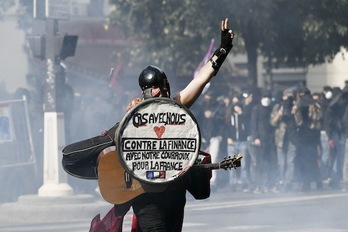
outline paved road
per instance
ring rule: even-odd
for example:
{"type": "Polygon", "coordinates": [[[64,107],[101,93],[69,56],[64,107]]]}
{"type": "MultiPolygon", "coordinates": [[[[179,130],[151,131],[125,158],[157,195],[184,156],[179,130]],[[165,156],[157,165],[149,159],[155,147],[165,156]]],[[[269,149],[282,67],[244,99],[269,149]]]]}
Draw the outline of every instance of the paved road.
{"type": "MultiPolygon", "coordinates": [[[[348,206],[348,192],[340,191],[327,191],[319,192],[286,194],[276,193],[259,194],[245,193],[236,193],[225,190],[221,190],[212,193],[210,199],[201,201],[197,201],[193,200],[189,197],[186,210],[183,232],[219,231],[266,232],[291,232],[295,231],[304,232],[339,232],[348,231],[348,220],[347,216],[348,206]]],[[[89,226],[90,220],[86,220],[52,223],[30,223],[18,225],[9,224],[5,225],[0,225],[0,232],[42,232],[46,231],[55,232],[85,232],[89,230],[89,226]]],[[[124,227],[124,231],[130,231],[131,217],[131,212],[125,217],[124,227]]]]}
{"type": "Polygon", "coordinates": [[[348,207],[348,193],[339,191],[337,192],[319,192],[303,194],[302,193],[292,194],[265,194],[261,195],[245,194],[237,200],[233,200],[234,196],[233,193],[220,193],[213,195],[209,201],[202,204],[195,202],[188,204],[186,212],[185,222],[189,222],[184,225],[185,231],[225,231],[280,232],[284,231],[291,232],[293,231],[310,232],[337,232],[348,231],[348,219],[346,214],[348,207]]]}

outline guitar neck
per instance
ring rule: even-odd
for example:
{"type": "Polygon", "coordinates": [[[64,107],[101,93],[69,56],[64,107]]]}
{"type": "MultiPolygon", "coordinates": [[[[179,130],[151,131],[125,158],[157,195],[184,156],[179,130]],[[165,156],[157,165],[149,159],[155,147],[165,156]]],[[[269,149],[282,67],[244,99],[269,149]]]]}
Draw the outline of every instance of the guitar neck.
{"type": "Polygon", "coordinates": [[[208,169],[212,170],[219,169],[221,168],[220,163],[212,163],[208,164],[197,164],[193,166],[192,167],[196,169],[208,169]]]}
{"type": "Polygon", "coordinates": [[[193,166],[192,167],[196,169],[198,168],[211,169],[209,170],[218,169],[226,169],[224,170],[230,169],[234,169],[241,166],[241,160],[243,156],[240,154],[238,154],[233,157],[229,157],[218,163],[210,163],[204,164],[200,163],[193,166]]]}

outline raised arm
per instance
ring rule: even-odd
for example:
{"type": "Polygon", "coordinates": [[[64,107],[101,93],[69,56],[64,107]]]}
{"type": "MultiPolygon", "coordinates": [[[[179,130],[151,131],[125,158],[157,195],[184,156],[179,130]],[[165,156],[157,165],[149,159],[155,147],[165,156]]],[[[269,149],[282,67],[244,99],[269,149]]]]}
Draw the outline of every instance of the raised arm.
{"type": "Polygon", "coordinates": [[[219,47],[214,53],[212,57],[199,71],[195,78],[181,91],[176,95],[174,99],[178,102],[186,106],[187,107],[191,107],[193,103],[194,103],[201,93],[206,84],[210,81],[213,76],[215,76],[233,46],[232,44],[234,36],[233,31],[228,29],[228,20],[227,18],[221,21],[221,42],[219,47]]]}

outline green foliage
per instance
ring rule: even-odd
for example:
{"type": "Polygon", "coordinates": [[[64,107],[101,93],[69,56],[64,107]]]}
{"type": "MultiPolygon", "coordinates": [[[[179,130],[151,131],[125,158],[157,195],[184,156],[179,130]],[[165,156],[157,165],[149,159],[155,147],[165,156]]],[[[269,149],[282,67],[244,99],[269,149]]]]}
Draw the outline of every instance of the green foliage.
{"type": "Polygon", "coordinates": [[[127,41],[133,41],[132,45],[127,53],[119,54],[123,59],[127,59],[128,64],[131,66],[144,63],[149,64],[154,64],[165,68],[171,72],[175,72],[178,74],[185,74],[192,73],[208,48],[212,38],[220,37],[219,24],[220,17],[212,17],[213,2],[207,1],[198,1],[188,0],[176,1],[140,0],[130,1],[114,0],[115,7],[109,18],[109,24],[118,26],[122,30],[127,41]]]}
{"type": "Polygon", "coordinates": [[[272,39],[272,49],[269,53],[269,57],[276,58],[277,63],[285,63],[291,66],[301,66],[305,67],[311,64],[320,64],[327,61],[331,61],[334,56],[340,51],[341,46],[346,47],[348,42],[345,38],[347,35],[347,15],[344,15],[348,8],[348,1],[344,0],[323,0],[319,1],[315,0],[301,1],[302,0],[284,1],[277,1],[276,7],[277,11],[272,14],[272,30],[277,32],[272,39]]]}
{"type": "MultiPolygon", "coordinates": [[[[348,0],[228,0],[178,0],[108,0],[114,7],[108,18],[108,24],[117,26],[121,31],[124,37],[129,43],[129,47],[115,55],[131,67],[140,67],[150,64],[154,64],[164,68],[167,72],[179,75],[191,75],[207,50],[211,39],[215,38],[215,47],[219,45],[220,34],[219,29],[221,20],[228,17],[235,34],[233,53],[246,53],[248,60],[248,67],[250,83],[255,85],[257,73],[256,65],[258,55],[262,54],[269,62],[268,69],[272,69],[274,65],[303,66],[314,65],[329,61],[340,51],[341,47],[348,48],[348,0]]],[[[18,19],[19,27],[24,29],[29,28],[32,22],[32,0],[19,0],[20,5],[19,9],[20,15],[18,19]]],[[[0,0],[0,20],[3,13],[15,4],[16,0],[0,0]]]]}
{"type": "Polygon", "coordinates": [[[251,0],[217,0],[213,1],[203,0],[199,1],[189,0],[176,1],[172,0],[109,0],[115,6],[114,10],[110,15],[110,24],[119,26],[123,32],[128,41],[139,42],[130,48],[128,56],[122,55],[123,60],[126,56],[132,66],[136,63],[152,63],[174,70],[186,73],[194,69],[207,49],[211,37],[215,38],[215,45],[218,45],[219,35],[217,31],[220,20],[227,16],[236,35],[233,52],[246,52],[248,59],[248,69],[252,84],[256,84],[256,65],[258,54],[261,54],[269,60],[270,70],[274,65],[283,64],[306,67],[311,64],[319,64],[330,60],[339,52],[341,47],[347,47],[348,19],[348,0],[251,0]]]}

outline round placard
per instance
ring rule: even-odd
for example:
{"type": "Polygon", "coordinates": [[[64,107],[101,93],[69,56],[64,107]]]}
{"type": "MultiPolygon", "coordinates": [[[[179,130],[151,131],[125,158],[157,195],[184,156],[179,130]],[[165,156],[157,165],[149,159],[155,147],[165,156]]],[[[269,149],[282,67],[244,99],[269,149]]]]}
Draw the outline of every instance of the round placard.
{"type": "Polygon", "coordinates": [[[157,184],[167,183],[171,182],[184,175],[193,165],[198,156],[200,145],[200,132],[197,121],[190,111],[184,106],[169,98],[152,98],[141,102],[130,110],[122,119],[115,135],[115,139],[121,163],[127,172],[133,177],[141,182],[157,184]]]}

